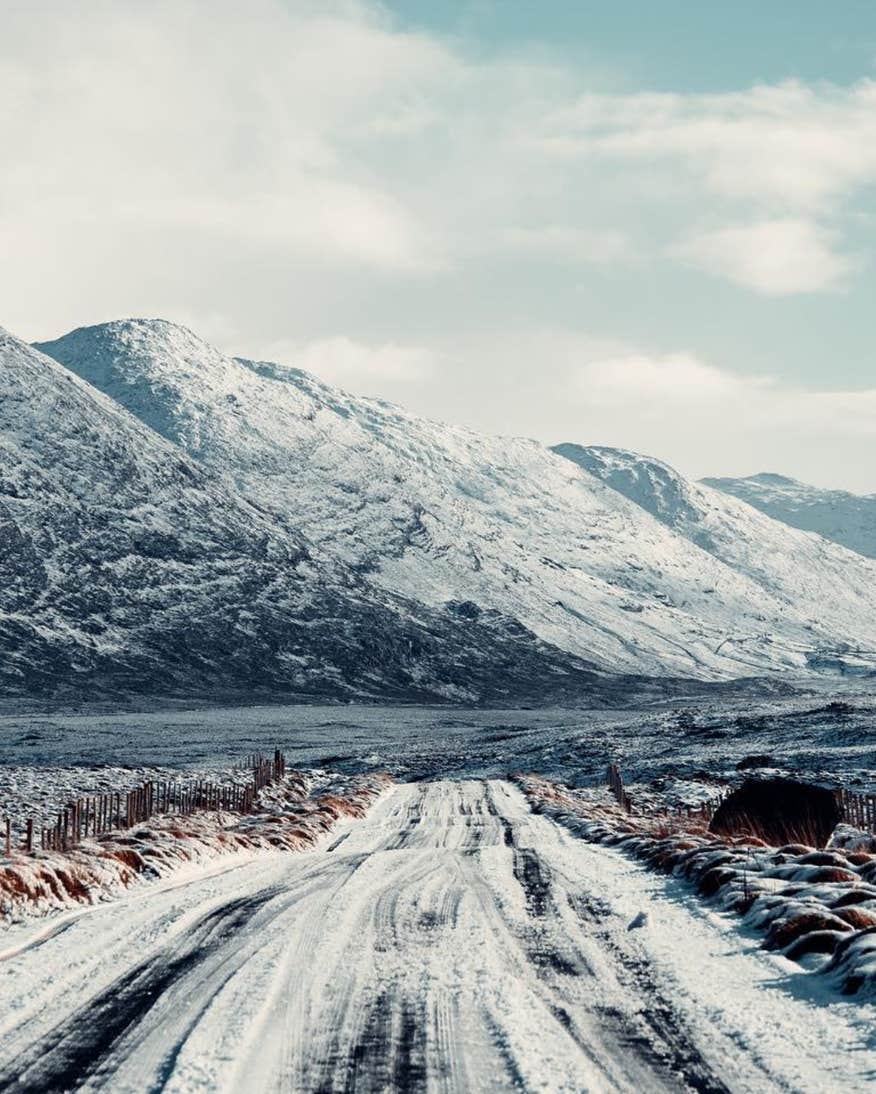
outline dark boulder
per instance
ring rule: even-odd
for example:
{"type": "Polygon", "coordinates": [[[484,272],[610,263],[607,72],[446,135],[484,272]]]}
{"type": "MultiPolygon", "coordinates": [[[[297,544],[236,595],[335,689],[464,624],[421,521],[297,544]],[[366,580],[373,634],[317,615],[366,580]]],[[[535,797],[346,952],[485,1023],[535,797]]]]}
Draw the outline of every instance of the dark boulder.
{"type": "Polygon", "coordinates": [[[793,843],[805,844],[810,847],[824,847],[841,818],[841,811],[833,791],[782,778],[767,779],[748,779],[722,802],[710,822],[710,831],[725,835],[752,834],[775,846],[793,843]]]}

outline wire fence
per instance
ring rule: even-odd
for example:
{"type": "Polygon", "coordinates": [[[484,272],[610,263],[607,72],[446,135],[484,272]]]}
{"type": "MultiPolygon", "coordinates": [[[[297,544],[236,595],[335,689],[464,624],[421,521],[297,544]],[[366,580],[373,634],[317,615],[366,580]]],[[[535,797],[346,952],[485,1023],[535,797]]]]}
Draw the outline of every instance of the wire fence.
{"type": "MultiPolygon", "coordinates": [[[[861,830],[876,834],[876,795],[859,793],[840,788],[834,791],[843,822],[861,830]]],[[[688,817],[702,824],[709,824],[715,813],[731,791],[727,790],[718,796],[693,805],[683,804],[664,807],[662,814],[688,817]]],[[[621,771],[616,763],[609,763],[607,770],[607,785],[620,806],[628,813],[634,812],[634,801],[626,788],[621,771]]]]}
{"type": "Polygon", "coordinates": [[[272,759],[257,753],[247,757],[242,767],[250,776],[246,783],[220,784],[209,780],[181,781],[148,781],[126,792],[110,792],[77,799],[66,804],[50,825],[41,827],[37,838],[34,818],[26,818],[23,824],[14,827],[11,817],[5,817],[5,852],[8,857],[15,848],[29,853],[37,849],[66,851],[76,847],[82,840],[108,832],[130,828],[160,814],[189,815],[198,811],[223,811],[245,813],[252,811],[259,791],[285,777],[286,761],[284,754],[277,748],[272,759]]]}
{"type": "MultiPolygon", "coordinates": [[[[723,794],[711,799],[707,799],[695,804],[680,803],[674,806],[666,805],[660,810],[660,814],[687,817],[701,824],[708,824],[719,806],[727,794],[723,794]]],[[[629,814],[636,811],[632,797],[626,788],[621,771],[616,763],[609,763],[607,770],[607,785],[620,806],[629,814]]]]}

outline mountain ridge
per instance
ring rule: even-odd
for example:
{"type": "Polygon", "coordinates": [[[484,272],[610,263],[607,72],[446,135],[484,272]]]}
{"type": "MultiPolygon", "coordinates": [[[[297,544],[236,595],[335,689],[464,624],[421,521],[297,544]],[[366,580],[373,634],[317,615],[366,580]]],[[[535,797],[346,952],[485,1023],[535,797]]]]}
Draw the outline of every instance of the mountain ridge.
{"type": "Polygon", "coordinates": [[[622,685],[647,694],[662,694],[661,682],[609,680],[588,663],[541,641],[513,618],[454,605],[432,608],[372,588],[336,560],[319,559],[292,515],[279,523],[257,500],[243,497],[225,476],[197,462],[119,404],[52,359],[3,331],[0,340],[0,688],[3,697],[120,697],[137,694],[437,702],[614,701],[622,685]]]}
{"type": "Polygon", "coordinates": [[[682,479],[664,464],[666,480],[690,508],[650,511],[606,475],[528,439],[491,437],[423,418],[391,404],[355,397],[288,366],[226,356],[175,325],[136,320],[77,331],[40,347],[90,382],[102,383],[130,412],[141,414],[199,463],[225,478],[278,521],[294,520],[305,529],[315,558],[348,567],[376,590],[434,610],[460,602],[516,620],[540,640],[608,672],[710,679],[803,672],[830,664],[857,672],[875,645],[874,564],[812,536],[786,528],[736,499],[682,479]]]}
{"type": "Polygon", "coordinates": [[[787,476],[768,472],[762,472],[745,478],[719,477],[706,478],[700,481],[712,488],[736,497],[773,518],[798,529],[814,532],[869,558],[876,558],[876,494],[856,494],[846,490],[818,488],[787,476]]]}

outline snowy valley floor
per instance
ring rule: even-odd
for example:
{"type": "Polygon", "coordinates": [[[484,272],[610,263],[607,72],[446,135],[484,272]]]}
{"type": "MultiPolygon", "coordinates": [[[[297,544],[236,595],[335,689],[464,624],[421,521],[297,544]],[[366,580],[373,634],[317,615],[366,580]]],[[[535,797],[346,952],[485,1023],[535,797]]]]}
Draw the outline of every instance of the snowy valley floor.
{"type": "MultiPolygon", "coordinates": [[[[773,699],[721,695],[612,710],[545,707],[526,709],[359,705],[282,705],[97,712],[25,712],[0,702],[0,809],[10,785],[2,767],[32,765],[35,771],[26,788],[29,800],[39,793],[45,768],[151,766],[164,770],[202,767],[215,770],[239,762],[243,753],[281,748],[297,769],[319,768],[351,775],[385,770],[402,781],[455,777],[501,777],[513,771],[534,771],[576,786],[602,783],[608,758],[618,760],[629,783],[671,778],[697,779],[704,771],[713,780],[737,776],[739,763],[749,754],[767,754],[778,768],[804,778],[837,782],[876,793],[876,695],[871,684],[773,699]]],[[[16,773],[19,794],[26,787],[16,773]]]]}
{"type": "Polygon", "coordinates": [[[876,1008],[838,997],[790,961],[765,952],[732,921],[702,908],[678,881],[655,875],[614,850],[582,842],[545,816],[532,815],[518,788],[503,780],[413,783],[393,786],[360,822],[344,822],[317,851],[242,857],[144,887],[118,901],[4,932],[0,950],[0,1090],[227,1091],[433,1090],[846,1091],[872,1089],[876,1076],[876,1008]],[[628,929],[641,911],[649,913],[644,927],[628,929]]]}

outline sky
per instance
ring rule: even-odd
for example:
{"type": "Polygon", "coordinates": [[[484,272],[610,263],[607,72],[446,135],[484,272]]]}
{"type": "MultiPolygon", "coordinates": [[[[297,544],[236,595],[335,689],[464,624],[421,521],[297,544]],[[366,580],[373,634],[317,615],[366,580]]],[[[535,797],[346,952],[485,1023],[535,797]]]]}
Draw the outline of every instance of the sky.
{"type": "Polygon", "coordinates": [[[0,0],[0,325],[29,340],[49,339],[81,325],[129,316],[158,316],[185,324],[225,351],[298,365],[350,390],[396,401],[424,414],[496,433],[625,447],[663,458],[691,476],[781,472],[824,486],[876,492],[873,245],[876,238],[876,6],[869,0],[737,0],[732,4],[654,0],[268,0],[193,2],[0,0]]]}

